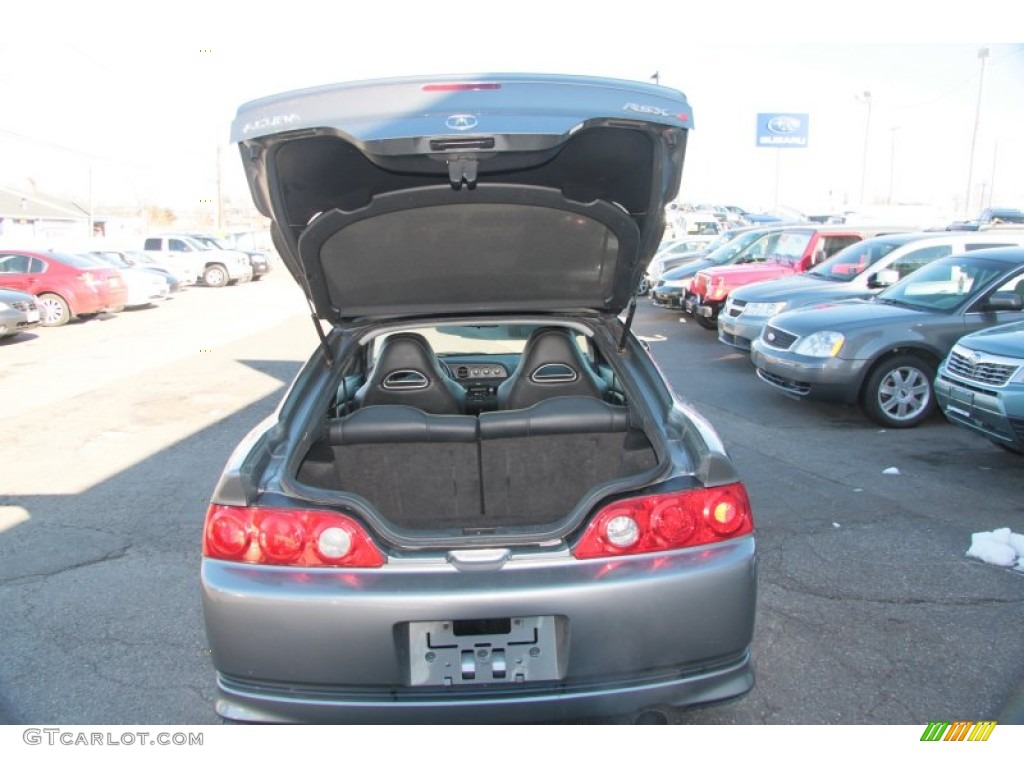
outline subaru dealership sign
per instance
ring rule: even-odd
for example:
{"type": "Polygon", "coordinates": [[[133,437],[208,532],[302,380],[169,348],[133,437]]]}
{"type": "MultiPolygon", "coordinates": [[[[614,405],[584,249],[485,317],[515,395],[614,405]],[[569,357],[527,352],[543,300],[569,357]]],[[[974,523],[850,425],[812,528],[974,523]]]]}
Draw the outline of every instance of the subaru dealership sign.
{"type": "Polygon", "coordinates": [[[796,113],[758,113],[757,118],[757,146],[762,147],[791,148],[801,148],[807,146],[808,138],[808,115],[796,113]]]}

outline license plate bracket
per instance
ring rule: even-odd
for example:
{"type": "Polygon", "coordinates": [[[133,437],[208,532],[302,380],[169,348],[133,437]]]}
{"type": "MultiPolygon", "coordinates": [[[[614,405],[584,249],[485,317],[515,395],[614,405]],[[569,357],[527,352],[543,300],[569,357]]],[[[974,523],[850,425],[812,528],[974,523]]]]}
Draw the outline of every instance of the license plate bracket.
{"type": "Polygon", "coordinates": [[[536,616],[473,620],[412,622],[408,624],[410,686],[448,686],[515,684],[560,679],[564,673],[566,651],[562,639],[566,634],[558,616],[536,616]]]}

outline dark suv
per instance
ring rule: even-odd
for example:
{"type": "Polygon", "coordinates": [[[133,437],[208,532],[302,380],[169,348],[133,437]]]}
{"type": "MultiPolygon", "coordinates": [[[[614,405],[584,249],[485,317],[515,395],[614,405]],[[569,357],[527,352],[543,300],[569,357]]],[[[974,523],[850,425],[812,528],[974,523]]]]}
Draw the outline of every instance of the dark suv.
{"type": "Polygon", "coordinates": [[[755,609],[755,547],[749,498],[717,435],[705,420],[673,393],[630,328],[636,286],[664,231],[664,205],[676,196],[692,112],[682,93],[661,86],[585,77],[506,75],[366,82],[318,88],[255,101],[240,108],[233,127],[256,206],[272,220],[276,248],[314,307],[320,343],[275,412],[247,435],[228,461],[209,505],[203,538],[202,587],[205,622],[218,684],[217,710],[225,718],[262,721],[422,722],[547,720],[646,712],[646,719],[665,717],[663,709],[737,696],[753,685],[750,651],[755,609]]]}

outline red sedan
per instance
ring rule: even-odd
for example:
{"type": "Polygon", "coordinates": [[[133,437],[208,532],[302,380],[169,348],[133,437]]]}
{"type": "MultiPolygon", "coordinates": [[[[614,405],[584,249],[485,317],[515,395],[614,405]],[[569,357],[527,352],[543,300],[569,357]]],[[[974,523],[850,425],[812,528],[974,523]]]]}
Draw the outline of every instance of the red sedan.
{"type": "Polygon", "coordinates": [[[127,288],[117,268],[100,266],[80,256],[53,252],[0,250],[0,287],[24,291],[37,296],[44,326],[61,326],[75,317],[107,311],[119,311],[125,307],[127,288]]]}

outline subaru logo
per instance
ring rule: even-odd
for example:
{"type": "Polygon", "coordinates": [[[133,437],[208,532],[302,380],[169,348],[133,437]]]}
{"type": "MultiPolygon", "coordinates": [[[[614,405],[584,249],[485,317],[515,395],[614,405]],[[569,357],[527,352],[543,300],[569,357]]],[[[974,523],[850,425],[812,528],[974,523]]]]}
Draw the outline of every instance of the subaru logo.
{"type": "Polygon", "coordinates": [[[463,131],[475,128],[478,124],[477,118],[472,115],[466,114],[456,114],[448,117],[445,123],[446,127],[452,130],[463,131]]]}
{"type": "Polygon", "coordinates": [[[792,116],[776,116],[767,122],[766,127],[770,132],[778,134],[791,134],[799,131],[801,127],[801,121],[798,117],[792,116]]]}
{"type": "Polygon", "coordinates": [[[769,341],[774,341],[776,337],[774,333],[770,331],[769,330],[766,334],[766,339],[769,341]]]}
{"type": "Polygon", "coordinates": [[[965,355],[966,360],[972,368],[978,365],[981,360],[981,356],[978,352],[972,351],[968,351],[965,355]]]}

